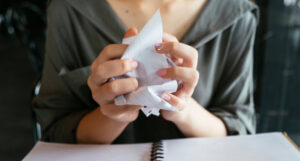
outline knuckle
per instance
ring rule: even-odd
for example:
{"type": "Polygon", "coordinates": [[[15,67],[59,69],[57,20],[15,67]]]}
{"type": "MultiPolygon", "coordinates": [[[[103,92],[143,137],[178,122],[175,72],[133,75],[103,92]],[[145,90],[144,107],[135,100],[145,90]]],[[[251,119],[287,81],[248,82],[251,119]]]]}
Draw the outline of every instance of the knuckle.
{"type": "Polygon", "coordinates": [[[198,55],[198,50],[197,49],[193,47],[192,49],[192,53],[196,56],[198,55]]]}
{"type": "Polygon", "coordinates": [[[97,98],[98,98],[96,93],[92,91],[91,94],[92,92],[92,96],[93,100],[95,100],[96,102],[97,98]]]}
{"type": "Polygon", "coordinates": [[[111,53],[113,49],[113,45],[110,44],[110,45],[105,46],[103,50],[102,51],[103,54],[106,55],[108,54],[108,56],[110,52],[111,53]]]}
{"type": "Polygon", "coordinates": [[[94,68],[94,73],[96,76],[100,76],[100,75],[102,72],[102,65],[100,65],[94,68]]]}
{"type": "Polygon", "coordinates": [[[99,105],[103,104],[101,102],[101,98],[100,100],[101,96],[100,98],[99,96],[96,92],[92,92],[92,97],[94,101],[98,103],[98,105],[99,105]]]}
{"type": "Polygon", "coordinates": [[[87,80],[87,84],[90,89],[92,88],[92,80],[91,75],[90,75],[87,80]]]}
{"type": "Polygon", "coordinates": [[[178,49],[178,45],[179,46],[177,42],[170,42],[170,47],[172,51],[173,49],[173,51],[178,49]]]}
{"type": "Polygon", "coordinates": [[[116,81],[112,81],[107,84],[107,88],[108,92],[112,93],[113,94],[117,94],[118,90],[118,83],[116,81]]]}
{"type": "Polygon", "coordinates": [[[192,48],[192,57],[194,61],[197,61],[198,57],[198,50],[196,48],[192,48]]]}
{"type": "Polygon", "coordinates": [[[103,79],[103,72],[106,72],[104,71],[103,70],[102,65],[100,65],[96,68],[95,69],[93,73],[94,77],[94,79],[96,82],[100,82],[103,81],[104,77],[103,79]]]}
{"type": "Polygon", "coordinates": [[[96,101],[100,106],[102,104],[103,100],[101,96],[101,91],[99,91],[95,89],[93,90],[91,90],[91,95],[94,101],[96,101]]]}
{"type": "Polygon", "coordinates": [[[130,71],[131,68],[129,62],[126,60],[121,60],[121,66],[122,70],[126,71],[130,71]]]}
{"type": "Polygon", "coordinates": [[[130,82],[132,85],[133,89],[137,89],[138,87],[138,83],[137,79],[133,78],[130,78],[130,82]]]}
{"type": "Polygon", "coordinates": [[[169,69],[169,74],[172,76],[177,76],[180,72],[178,67],[173,67],[169,69]]]}
{"type": "Polygon", "coordinates": [[[198,80],[200,76],[200,74],[198,70],[194,70],[194,76],[195,80],[198,80]]]}
{"type": "Polygon", "coordinates": [[[193,84],[197,84],[200,76],[200,74],[198,70],[194,70],[193,73],[193,84]]]}
{"type": "Polygon", "coordinates": [[[94,61],[91,65],[91,71],[94,72],[96,68],[96,61],[94,61]]]}

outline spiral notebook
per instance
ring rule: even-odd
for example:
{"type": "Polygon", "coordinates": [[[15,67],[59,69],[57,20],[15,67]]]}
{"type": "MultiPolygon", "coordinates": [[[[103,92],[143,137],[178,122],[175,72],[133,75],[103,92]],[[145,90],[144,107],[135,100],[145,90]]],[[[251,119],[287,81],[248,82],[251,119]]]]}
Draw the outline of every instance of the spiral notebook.
{"type": "Polygon", "coordinates": [[[221,161],[225,160],[232,161],[281,161],[300,161],[300,153],[295,146],[291,144],[285,136],[281,133],[266,133],[268,134],[263,134],[244,136],[236,136],[217,138],[193,138],[183,139],[163,140],[159,142],[151,143],[131,144],[109,145],[85,145],[63,144],[38,142],[28,155],[22,160],[27,161],[81,161],[162,161],[221,161]]]}

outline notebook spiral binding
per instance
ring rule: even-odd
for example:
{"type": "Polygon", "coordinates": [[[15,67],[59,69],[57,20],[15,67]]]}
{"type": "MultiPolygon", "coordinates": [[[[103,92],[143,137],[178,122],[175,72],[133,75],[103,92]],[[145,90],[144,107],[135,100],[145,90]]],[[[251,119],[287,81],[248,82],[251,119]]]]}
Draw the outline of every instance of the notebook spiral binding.
{"type": "Polygon", "coordinates": [[[155,142],[152,144],[151,155],[151,161],[163,161],[164,159],[164,151],[163,142],[161,141],[157,141],[159,142],[155,142]]]}

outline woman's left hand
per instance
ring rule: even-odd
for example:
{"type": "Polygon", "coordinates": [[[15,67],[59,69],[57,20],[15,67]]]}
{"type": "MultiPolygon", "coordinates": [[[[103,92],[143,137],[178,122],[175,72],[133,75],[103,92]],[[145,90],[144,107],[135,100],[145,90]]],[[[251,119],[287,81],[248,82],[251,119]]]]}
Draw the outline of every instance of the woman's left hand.
{"type": "Polygon", "coordinates": [[[163,78],[168,79],[174,79],[179,80],[183,82],[182,86],[180,87],[178,91],[172,94],[170,93],[164,93],[162,97],[169,103],[178,109],[179,112],[170,111],[162,110],[162,116],[167,120],[174,122],[183,121],[189,112],[189,107],[197,105],[201,107],[200,105],[193,100],[192,95],[197,84],[199,79],[199,73],[196,68],[198,60],[198,51],[194,48],[188,45],[181,43],[173,36],[168,34],[164,34],[164,42],[155,45],[156,52],[163,54],[169,54],[174,62],[179,66],[176,66],[159,70],[157,74],[163,78]]]}

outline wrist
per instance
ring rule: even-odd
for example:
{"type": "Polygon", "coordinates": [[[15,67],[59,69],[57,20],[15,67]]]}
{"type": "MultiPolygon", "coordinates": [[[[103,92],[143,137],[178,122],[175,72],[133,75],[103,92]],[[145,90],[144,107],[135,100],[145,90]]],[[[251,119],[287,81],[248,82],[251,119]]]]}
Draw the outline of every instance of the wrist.
{"type": "Polygon", "coordinates": [[[176,125],[181,125],[186,123],[187,122],[188,122],[191,111],[192,112],[191,108],[194,108],[189,104],[187,104],[185,108],[183,110],[176,112],[175,113],[173,117],[171,117],[169,121],[170,121],[176,125]]]}
{"type": "Polygon", "coordinates": [[[91,112],[84,116],[79,123],[76,132],[76,139],[78,143],[92,143],[109,144],[113,142],[126,127],[128,125],[125,123],[121,123],[111,119],[108,117],[102,114],[101,110],[98,107],[91,112]]]}
{"type": "MultiPolygon", "coordinates": [[[[190,128],[193,127],[195,120],[200,117],[203,117],[203,111],[201,111],[205,108],[203,107],[191,97],[187,102],[186,106],[183,110],[178,113],[180,113],[178,117],[177,117],[173,120],[172,121],[178,128],[183,130],[184,131],[189,131],[190,128]]],[[[192,136],[194,135],[188,134],[186,135],[188,136],[192,136]]],[[[201,124],[201,122],[196,121],[199,123],[201,124]]]]}
{"type": "Polygon", "coordinates": [[[131,122],[129,121],[122,121],[118,119],[115,117],[113,117],[102,112],[100,105],[96,110],[95,110],[100,119],[98,120],[101,121],[110,122],[110,123],[115,125],[116,126],[126,126],[131,122]]]}

